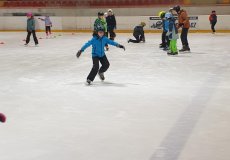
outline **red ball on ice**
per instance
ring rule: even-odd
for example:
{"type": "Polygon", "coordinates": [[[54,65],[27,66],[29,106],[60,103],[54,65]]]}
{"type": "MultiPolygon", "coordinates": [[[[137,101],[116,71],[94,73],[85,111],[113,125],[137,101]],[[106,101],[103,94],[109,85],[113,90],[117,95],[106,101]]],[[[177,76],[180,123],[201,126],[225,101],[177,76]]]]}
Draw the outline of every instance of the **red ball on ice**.
{"type": "Polygon", "coordinates": [[[0,113],[0,122],[3,122],[3,124],[6,120],[6,116],[2,113],[0,113]]]}

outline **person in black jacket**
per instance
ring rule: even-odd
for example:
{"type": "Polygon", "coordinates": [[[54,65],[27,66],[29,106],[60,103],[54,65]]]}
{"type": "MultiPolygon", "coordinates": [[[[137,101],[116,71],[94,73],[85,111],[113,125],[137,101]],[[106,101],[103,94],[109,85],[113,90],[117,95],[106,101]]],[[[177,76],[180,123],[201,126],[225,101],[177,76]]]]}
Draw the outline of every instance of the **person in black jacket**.
{"type": "Polygon", "coordinates": [[[142,41],[145,42],[145,40],[144,29],[143,29],[146,24],[145,22],[141,22],[140,25],[139,25],[134,28],[133,35],[134,36],[136,40],[130,39],[128,40],[128,44],[129,42],[138,43],[142,41]]]}
{"type": "Polygon", "coordinates": [[[116,28],[116,19],[114,14],[111,8],[110,10],[109,8],[108,13],[108,14],[106,18],[107,26],[107,28],[108,34],[111,40],[115,40],[113,39],[117,36],[116,35],[114,31],[116,28]]]}
{"type": "Polygon", "coordinates": [[[217,18],[216,11],[213,10],[210,16],[209,15],[209,19],[211,26],[211,28],[213,32],[214,35],[215,31],[215,26],[217,22],[217,18]]]}

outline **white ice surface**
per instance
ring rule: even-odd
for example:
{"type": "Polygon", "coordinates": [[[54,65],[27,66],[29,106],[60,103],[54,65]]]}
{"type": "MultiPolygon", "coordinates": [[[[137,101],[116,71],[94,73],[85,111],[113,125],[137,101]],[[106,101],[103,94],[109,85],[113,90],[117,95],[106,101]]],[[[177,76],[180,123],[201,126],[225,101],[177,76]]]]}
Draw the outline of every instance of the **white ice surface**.
{"type": "MultiPolygon", "coordinates": [[[[102,83],[97,76],[92,86],[85,86],[86,78],[92,66],[91,55],[91,48],[87,49],[80,58],[76,59],[75,54],[80,47],[91,38],[91,34],[78,33],[74,35],[70,33],[63,33],[55,39],[39,39],[40,46],[35,48],[32,40],[29,47],[23,46],[26,33],[0,33],[0,40],[6,43],[0,45],[0,112],[5,113],[8,119],[6,123],[0,123],[0,160],[230,160],[230,154],[230,34],[189,34],[189,40],[192,53],[175,56],[167,56],[165,52],[157,48],[160,41],[160,34],[146,34],[146,43],[133,44],[125,42],[133,34],[118,34],[116,41],[126,46],[126,51],[111,46],[107,56],[111,65],[105,75],[107,79],[102,83]]],[[[44,33],[38,33],[38,37],[44,37],[44,33]]],[[[178,39],[178,48],[181,48],[181,43],[178,39]]]]}

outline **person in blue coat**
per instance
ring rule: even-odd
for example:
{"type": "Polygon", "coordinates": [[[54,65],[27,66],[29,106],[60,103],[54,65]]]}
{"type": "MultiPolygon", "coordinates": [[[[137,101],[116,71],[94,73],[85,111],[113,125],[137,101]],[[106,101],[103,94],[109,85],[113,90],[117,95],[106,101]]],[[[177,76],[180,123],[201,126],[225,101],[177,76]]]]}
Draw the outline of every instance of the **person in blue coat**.
{"type": "Polygon", "coordinates": [[[27,22],[27,35],[26,42],[25,46],[27,46],[30,41],[30,38],[31,34],[33,35],[34,43],[35,41],[35,46],[39,45],[38,44],[38,40],[36,36],[35,27],[35,21],[33,16],[32,13],[27,13],[27,19],[28,17],[27,22]]]}
{"type": "Polygon", "coordinates": [[[98,73],[99,77],[102,81],[105,79],[104,74],[104,72],[106,72],[110,65],[110,64],[105,54],[104,48],[106,44],[109,44],[117,47],[122,48],[125,50],[125,47],[112,40],[108,39],[105,35],[105,30],[103,26],[99,26],[97,29],[97,35],[93,36],[93,38],[83,45],[83,47],[76,53],[77,58],[79,58],[82,53],[87,48],[90,46],[92,46],[92,54],[93,66],[87,78],[87,84],[91,84],[95,78],[98,73]],[[99,69],[99,62],[100,62],[102,66],[99,69]]]}

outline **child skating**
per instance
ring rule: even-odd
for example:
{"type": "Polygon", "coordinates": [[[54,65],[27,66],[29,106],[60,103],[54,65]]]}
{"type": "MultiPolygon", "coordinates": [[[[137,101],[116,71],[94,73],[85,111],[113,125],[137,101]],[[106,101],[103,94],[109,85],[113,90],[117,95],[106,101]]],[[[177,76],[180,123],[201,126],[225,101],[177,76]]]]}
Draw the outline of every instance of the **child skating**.
{"type": "Polygon", "coordinates": [[[216,12],[214,9],[209,17],[210,25],[211,25],[212,33],[215,34],[216,30],[215,31],[215,26],[217,22],[217,17],[216,12]]]}
{"type": "Polygon", "coordinates": [[[38,40],[36,36],[35,27],[35,21],[33,16],[32,13],[27,13],[27,19],[28,17],[27,22],[27,35],[26,42],[25,46],[27,46],[30,41],[30,38],[31,34],[33,35],[34,43],[35,41],[35,46],[38,46],[38,40]]]}
{"type": "Polygon", "coordinates": [[[37,18],[45,22],[45,28],[46,34],[46,38],[50,38],[51,36],[51,31],[52,23],[49,16],[45,16],[44,20],[43,18],[37,18]]]}
{"type": "Polygon", "coordinates": [[[172,14],[173,13],[167,12],[169,13],[166,13],[165,17],[168,21],[169,22],[168,31],[166,35],[167,35],[170,41],[169,50],[167,53],[169,55],[176,55],[178,54],[177,43],[177,39],[179,38],[178,34],[178,30],[176,26],[175,19],[172,14]]]}
{"type": "Polygon", "coordinates": [[[97,74],[98,74],[100,79],[103,81],[105,79],[104,75],[104,71],[105,73],[109,67],[110,64],[105,54],[104,49],[105,45],[108,44],[121,48],[123,48],[125,51],[125,47],[109,39],[105,36],[105,30],[103,26],[98,26],[98,28],[96,30],[97,35],[93,36],[93,37],[91,40],[84,44],[82,48],[76,53],[77,58],[79,58],[82,53],[87,48],[92,45],[92,54],[93,66],[87,78],[87,84],[90,85],[94,80],[97,74]],[[100,62],[102,66],[99,69],[99,62],[100,62]]]}

